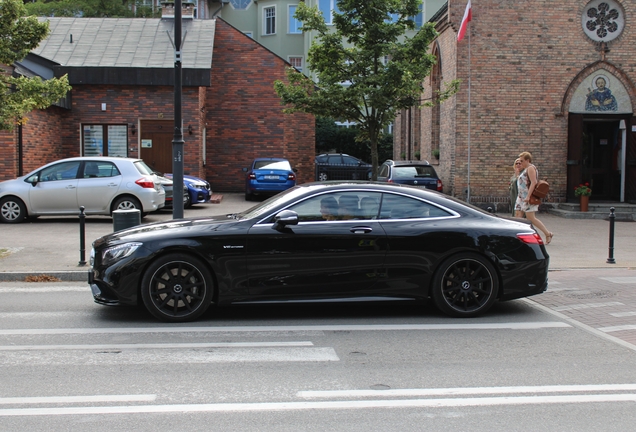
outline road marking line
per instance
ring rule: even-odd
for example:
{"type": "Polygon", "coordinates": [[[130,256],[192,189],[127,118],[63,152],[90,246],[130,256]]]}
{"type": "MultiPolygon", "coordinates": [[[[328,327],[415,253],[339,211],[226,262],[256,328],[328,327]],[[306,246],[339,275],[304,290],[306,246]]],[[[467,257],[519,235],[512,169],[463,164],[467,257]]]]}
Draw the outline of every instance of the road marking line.
{"type": "Polygon", "coordinates": [[[84,350],[48,351],[42,352],[38,355],[33,355],[33,351],[24,351],[0,352],[0,366],[18,366],[30,365],[28,367],[62,365],[77,365],[98,367],[132,365],[175,365],[198,364],[235,363],[304,362],[326,362],[341,361],[333,347],[261,347],[259,348],[215,348],[195,350],[108,350],[88,351],[84,350]]]}
{"type": "Polygon", "coordinates": [[[6,287],[0,288],[0,293],[45,293],[68,292],[79,292],[90,293],[90,289],[87,284],[83,287],[73,286],[64,286],[58,287],[54,286],[44,287],[14,287],[16,288],[6,287]]]}
{"type": "Polygon", "coordinates": [[[598,330],[606,333],[611,332],[621,331],[630,330],[636,330],[636,325],[622,325],[620,326],[614,326],[604,327],[598,328],[598,330]]]}
{"type": "Polygon", "coordinates": [[[309,341],[301,341],[299,342],[245,342],[211,343],[173,343],[151,344],[106,344],[84,345],[20,345],[0,346],[0,351],[22,351],[45,350],[113,350],[136,349],[185,349],[218,348],[277,347],[292,347],[313,346],[314,344],[309,341]]]}
{"type": "Polygon", "coordinates": [[[0,410],[0,417],[17,416],[87,415],[105,414],[174,413],[221,412],[278,411],[291,411],[325,409],[360,409],[383,408],[431,408],[454,407],[487,406],[557,404],[622,402],[636,402],[636,394],[594,394],[592,395],[546,396],[464,398],[432,399],[396,400],[325,401],[319,402],[237,403],[213,404],[188,404],[97,407],[25,408],[0,410]]]}
{"type": "Polygon", "coordinates": [[[36,319],[59,318],[65,318],[81,316],[95,316],[94,312],[88,311],[61,311],[59,312],[6,312],[0,313],[0,319],[36,319]]]}
{"type": "Polygon", "coordinates": [[[596,303],[576,304],[564,306],[561,306],[553,308],[556,311],[560,311],[577,310],[593,308],[607,307],[620,306],[625,305],[620,302],[607,302],[605,303],[596,303]]]}
{"type": "Polygon", "coordinates": [[[512,322],[508,323],[476,323],[454,324],[399,324],[377,325],[326,325],[304,326],[239,326],[217,327],[177,327],[115,328],[63,328],[57,329],[53,328],[39,329],[6,329],[0,330],[0,335],[40,335],[63,334],[129,334],[152,333],[175,333],[198,332],[206,333],[225,332],[286,332],[309,331],[402,331],[425,330],[497,330],[501,329],[526,330],[532,330],[548,328],[570,328],[572,325],[562,322],[512,322]]]}
{"type": "Polygon", "coordinates": [[[92,396],[88,395],[84,396],[64,396],[42,397],[18,397],[0,398],[0,405],[17,404],[51,404],[74,403],[118,402],[151,402],[156,400],[156,395],[152,394],[148,394],[144,395],[96,395],[92,396]]]}
{"type": "Polygon", "coordinates": [[[539,386],[501,387],[450,388],[415,389],[361,390],[338,390],[316,391],[299,391],[296,395],[302,398],[342,398],[365,397],[386,397],[390,396],[397,397],[430,396],[445,396],[491,394],[547,393],[570,392],[611,391],[629,391],[636,390],[636,384],[604,384],[600,385],[561,385],[539,386]]]}
{"type": "Polygon", "coordinates": [[[599,277],[599,279],[605,280],[613,283],[620,284],[636,284],[636,277],[599,277]]]}
{"type": "Polygon", "coordinates": [[[621,317],[636,316],[636,312],[621,312],[617,313],[611,313],[609,314],[615,317],[621,317]]]}

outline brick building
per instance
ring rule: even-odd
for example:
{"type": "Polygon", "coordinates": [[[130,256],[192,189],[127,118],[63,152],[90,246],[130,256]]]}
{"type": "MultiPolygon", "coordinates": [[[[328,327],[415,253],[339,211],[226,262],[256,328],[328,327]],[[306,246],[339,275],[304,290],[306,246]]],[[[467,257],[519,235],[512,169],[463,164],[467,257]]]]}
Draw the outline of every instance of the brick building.
{"type": "MultiPolygon", "coordinates": [[[[141,157],[159,171],[171,172],[174,113],[174,50],[170,39],[174,33],[174,19],[48,18],[52,33],[25,59],[15,66],[19,73],[46,77],[68,75],[72,90],[65,100],[47,109],[30,113],[26,124],[10,132],[0,132],[0,181],[13,178],[54,160],[67,157],[98,154],[116,156],[141,157]]],[[[184,20],[182,55],[183,61],[182,112],[184,140],[184,173],[208,179],[214,191],[243,191],[245,168],[254,157],[286,157],[297,170],[299,183],[313,180],[314,136],[314,117],[306,114],[283,114],[279,99],[273,88],[275,80],[284,79],[287,62],[221,19],[207,20],[184,20]]]]}
{"type": "Polygon", "coordinates": [[[541,178],[547,178],[551,185],[550,203],[574,201],[574,187],[582,182],[589,182],[593,189],[591,200],[636,202],[636,119],[633,108],[636,104],[636,2],[622,0],[530,0],[524,1],[472,0],[472,20],[465,38],[458,43],[457,34],[468,0],[451,0],[430,20],[436,24],[439,35],[430,48],[438,59],[437,66],[427,81],[422,100],[430,99],[433,91],[454,79],[461,79],[461,89],[453,98],[433,108],[414,108],[401,112],[394,127],[395,159],[413,158],[416,151],[436,165],[444,182],[445,192],[473,202],[508,203],[508,185],[514,159],[524,150],[532,153],[541,178]]]}

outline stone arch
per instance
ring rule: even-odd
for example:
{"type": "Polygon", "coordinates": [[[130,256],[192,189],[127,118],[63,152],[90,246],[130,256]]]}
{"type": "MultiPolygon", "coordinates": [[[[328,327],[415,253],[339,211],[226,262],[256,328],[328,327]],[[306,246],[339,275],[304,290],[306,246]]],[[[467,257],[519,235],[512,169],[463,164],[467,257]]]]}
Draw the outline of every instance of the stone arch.
{"type": "Polygon", "coordinates": [[[598,61],[591,64],[579,72],[570,83],[563,96],[559,115],[567,115],[569,111],[569,108],[576,91],[583,82],[596,72],[602,70],[606,70],[616,77],[625,88],[628,94],[632,109],[636,108],[636,86],[628,76],[620,69],[608,62],[602,61],[598,61]]]}

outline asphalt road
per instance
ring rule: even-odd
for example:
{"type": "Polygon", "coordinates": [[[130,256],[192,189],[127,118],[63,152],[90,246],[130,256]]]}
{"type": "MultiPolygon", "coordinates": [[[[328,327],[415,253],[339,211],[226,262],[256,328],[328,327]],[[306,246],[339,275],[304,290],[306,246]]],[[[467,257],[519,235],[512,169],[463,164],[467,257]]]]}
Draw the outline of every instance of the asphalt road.
{"type": "Polygon", "coordinates": [[[636,419],[636,367],[636,351],[524,299],[496,305],[488,315],[477,319],[450,319],[426,305],[384,303],[305,306],[247,306],[212,309],[196,324],[164,325],[139,308],[108,308],[94,304],[84,283],[27,284],[20,282],[0,283],[0,431],[92,431],[132,430],[145,431],[419,431],[424,430],[447,431],[590,431],[631,430],[636,419]]]}

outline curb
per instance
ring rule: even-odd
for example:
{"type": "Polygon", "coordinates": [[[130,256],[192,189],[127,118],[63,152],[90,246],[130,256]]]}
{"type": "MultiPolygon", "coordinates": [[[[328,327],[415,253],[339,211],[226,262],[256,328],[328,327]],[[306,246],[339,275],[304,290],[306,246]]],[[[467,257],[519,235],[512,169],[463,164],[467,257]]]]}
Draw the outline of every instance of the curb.
{"type": "Polygon", "coordinates": [[[25,281],[27,277],[35,277],[44,276],[50,278],[55,278],[65,282],[78,281],[82,281],[88,283],[88,269],[80,271],[44,271],[38,272],[34,271],[26,272],[0,272],[0,282],[15,281],[25,281]]]}

